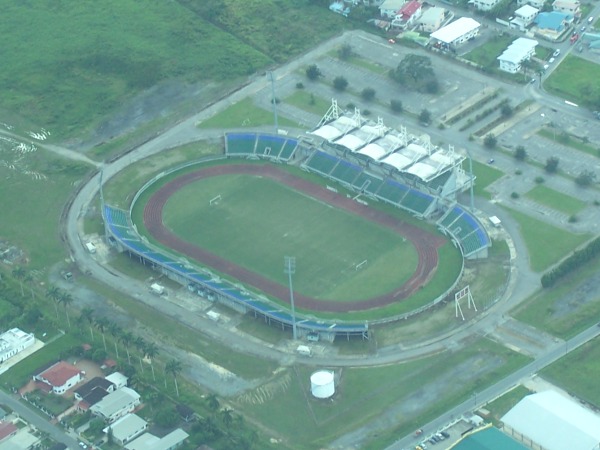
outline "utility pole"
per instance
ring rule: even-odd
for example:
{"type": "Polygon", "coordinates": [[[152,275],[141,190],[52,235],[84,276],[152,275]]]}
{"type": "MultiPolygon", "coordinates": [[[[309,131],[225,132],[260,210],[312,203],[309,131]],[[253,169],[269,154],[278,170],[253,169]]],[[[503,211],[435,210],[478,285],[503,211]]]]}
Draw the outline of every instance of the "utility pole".
{"type": "Polygon", "coordinates": [[[277,106],[277,102],[275,94],[275,80],[274,75],[272,71],[268,71],[268,75],[271,82],[272,94],[272,99],[271,99],[274,117],[274,120],[275,134],[278,134],[278,123],[277,106]]]}
{"type": "Polygon", "coordinates": [[[294,301],[292,280],[292,276],[295,272],[296,266],[296,261],[295,257],[284,256],[284,273],[288,274],[289,289],[290,295],[291,312],[292,318],[292,323],[293,339],[296,340],[297,338],[297,332],[294,301]]]}

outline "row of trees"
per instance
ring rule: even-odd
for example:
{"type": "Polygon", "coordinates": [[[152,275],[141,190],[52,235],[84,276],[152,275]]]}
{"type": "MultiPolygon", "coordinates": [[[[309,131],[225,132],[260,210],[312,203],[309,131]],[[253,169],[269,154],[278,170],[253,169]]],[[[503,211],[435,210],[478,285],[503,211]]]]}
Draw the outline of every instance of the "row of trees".
{"type": "Polygon", "coordinates": [[[570,256],[564,260],[557,266],[544,274],[541,278],[541,283],[544,288],[552,287],[558,280],[580,268],[600,255],[600,238],[596,238],[587,245],[582,250],[577,250],[570,256]]]}

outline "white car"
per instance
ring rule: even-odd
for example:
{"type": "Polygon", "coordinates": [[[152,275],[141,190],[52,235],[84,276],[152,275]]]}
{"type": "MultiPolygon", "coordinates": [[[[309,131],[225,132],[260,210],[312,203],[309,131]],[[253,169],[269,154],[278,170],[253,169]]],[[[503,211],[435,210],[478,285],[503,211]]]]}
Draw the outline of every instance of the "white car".
{"type": "Polygon", "coordinates": [[[560,49],[556,49],[556,50],[553,54],[554,57],[558,57],[559,56],[561,52],[560,49]]]}
{"type": "Polygon", "coordinates": [[[588,23],[592,23],[594,18],[592,17],[594,16],[590,16],[588,19],[588,23]]]}
{"type": "Polygon", "coordinates": [[[547,64],[543,66],[543,69],[546,70],[549,68],[549,64],[547,64]]]}
{"type": "Polygon", "coordinates": [[[555,60],[554,56],[553,58],[552,56],[548,61],[550,64],[554,62],[555,60]]]}

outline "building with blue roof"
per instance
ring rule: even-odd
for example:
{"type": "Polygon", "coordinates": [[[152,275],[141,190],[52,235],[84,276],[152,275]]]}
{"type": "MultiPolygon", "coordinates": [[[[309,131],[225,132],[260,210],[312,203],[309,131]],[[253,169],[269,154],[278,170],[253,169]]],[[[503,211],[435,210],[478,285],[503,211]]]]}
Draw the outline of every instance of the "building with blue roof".
{"type": "Polygon", "coordinates": [[[563,32],[568,28],[573,21],[573,16],[566,13],[555,11],[550,12],[542,12],[538,14],[534,21],[537,27],[537,33],[542,35],[550,39],[554,40],[558,39],[563,32]]]}

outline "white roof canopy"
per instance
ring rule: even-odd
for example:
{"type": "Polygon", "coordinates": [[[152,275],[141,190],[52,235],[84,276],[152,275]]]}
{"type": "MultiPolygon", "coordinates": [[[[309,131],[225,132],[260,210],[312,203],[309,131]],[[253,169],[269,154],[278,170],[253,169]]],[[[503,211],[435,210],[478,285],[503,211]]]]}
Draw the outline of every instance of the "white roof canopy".
{"type": "Polygon", "coordinates": [[[480,27],[480,24],[472,18],[462,17],[431,34],[431,37],[447,44],[451,44],[460,37],[473,31],[480,27]]]}

